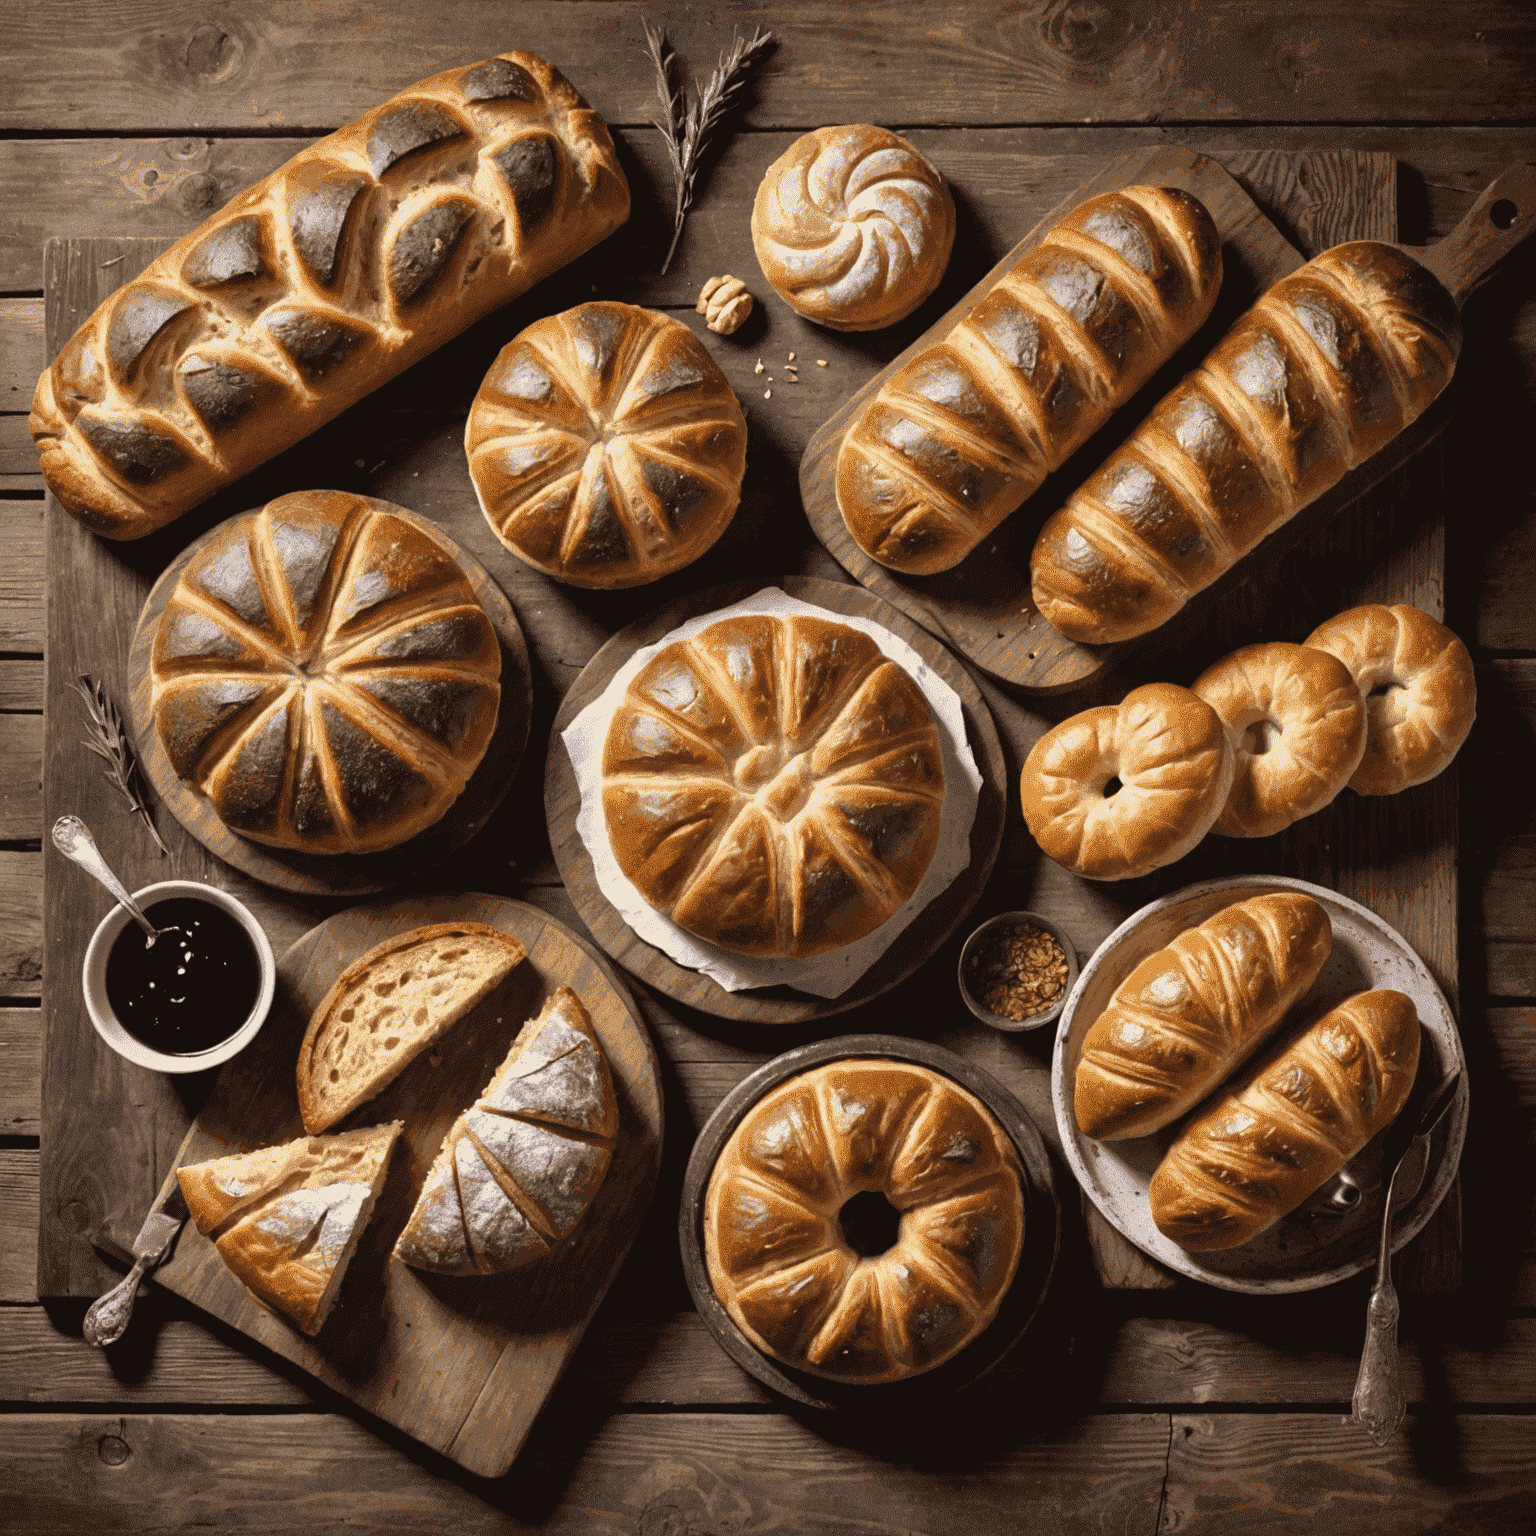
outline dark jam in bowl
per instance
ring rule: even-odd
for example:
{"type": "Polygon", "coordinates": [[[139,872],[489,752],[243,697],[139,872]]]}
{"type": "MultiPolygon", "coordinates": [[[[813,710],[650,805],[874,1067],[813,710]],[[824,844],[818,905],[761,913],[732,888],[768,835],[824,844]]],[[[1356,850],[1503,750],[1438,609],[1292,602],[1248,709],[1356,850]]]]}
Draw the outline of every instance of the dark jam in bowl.
{"type": "Polygon", "coordinates": [[[149,946],[139,926],[131,920],[117,936],[108,956],[105,981],[108,1003],[125,1030],[142,1044],[163,1054],[188,1055],[211,1049],[235,1034],[247,1021],[260,993],[260,968],[255,946],[242,924],[225,909],[193,897],[172,897],[146,907],[146,915],[161,935],[149,946]]]}

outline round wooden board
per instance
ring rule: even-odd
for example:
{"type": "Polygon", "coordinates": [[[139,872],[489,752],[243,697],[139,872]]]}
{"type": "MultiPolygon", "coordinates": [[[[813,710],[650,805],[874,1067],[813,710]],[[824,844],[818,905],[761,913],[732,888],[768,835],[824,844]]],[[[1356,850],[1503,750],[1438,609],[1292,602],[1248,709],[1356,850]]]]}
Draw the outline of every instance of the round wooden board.
{"type": "Polygon", "coordinates": [[[496,810],[516,774],[529,735],[533,681],[527,646],[512,605],[483,566],[436,523],[391,503],[393,511],[440,543],[458,561],[501,641],[500,706],[495,730],[484,756],[460,796],[437,823],[395,848],[364,854],[314,855],[263,844],[243,837],[226,826],[201,794],[175,774],[155,729],[150,706],[152,648],[159,620],[182,573],[195,555],[233,519],[215,526],[188,545],[158,578],[145,601],[131,641],[128,663],[129,715],[143,770],[155,793],[186,831],[218,858],[267,885],[305,896],[358,896],[387,890],[406,882],[458,849],[475,835],[496,810]]]}
{"type": "Polygon", "coordinates": [[[1228,905],[1270,892],[1297,892],[1320,902],[1330,919],[1334,946],[1317,979],[1276,1033],[1276,1042],[1351,995],[1382,987],[1411,997],[1421,1023],[1420,1065],[1416,1085],[1402,1114],[1411,1123],[1428,1092],[1454,1067],[1464,1072],[1453,1106],[1434,1133],[1422,1185],[1405,1202],[1399,1189],[1392,1248],[1399,1250],[1428,1223],[1455,1179],[1466,1129],[1469,1099],[1464,1055],[1454,1015],[1424,962],[1395,930],[1369,908],[1326,888],[1288,877],[1237,875],[1193,885],[1148,904],[1119,925],[1083,967],[1060,1023],[1052,1062],[1052,1098],[1065,1160],[1083,1189],[1109,1224],[1150,1257],[1180,1274],[1223,1289],[1269,1295],[1319,1288],[1358,1273],[1375,1263],[1382,1219],[1382,1166],[1386,1144],[1396,1133],[1389,1125],[1345,1165],[1366,1193],[1345,1217],[1327,1213],[1324,1187],[1272,1226],[1238,1247],[1204,1252],[1187,1251],[1156,1228],[1147,1199],[1151,1176],[1189,1116],[1147,1136],[1100,1142],[1080,1132],[1072,1105],[1073,1083],[1088,1031],[1134,966],[1228,905]]]}
{"type": "Polygon", "coordinates": [[[1060,1212],[1050,1160],[1038,1131],[1016,1098],[994,1078],[955,1053],[933,1043],[871,1033],[837,1037],[788,1051],[758,1068],[727,1095],[700,1132],[686,1169],[679,1215],[679,1238],[685,1274],[696,1308],[718,1342],[731,1358],[772,1390],[806,1407],[873,1414],[904,1412],[971,1385],[994,1367],[1023,1336],[1045,1296],[1060,1249],[1060,1212]],[[704,1254],[703,1208],[710,1175],[725,1143],[751,1108],[782,1082],[827,1062],[855,1057],[893,1059],[921,1064],[955,1080],[986,1105],[1006,1131],[1021,1160],[1025,1205],[1024,1244],[1015,1278],[988,1328],[947,1362],[906,1381],[871,1385],[841,1383],[782,1365],[766,1356],[744,1335],[713,1291],[704,1254]]]}
{"type": "Polygon", "coordinates": [[[483,1476],[499,1476],[511,1462],[627,1254],[652,1201],[663,1148],[664,1100],[656,1053],[632,998],[596,949],[557,920],[522,902],[483,893],[448,893],[374,901],[338,913],[303,935],[279,960],[277,1002],[257,1040],[223,1072],[176,1158],[180,1166],[303,1136],[295,1083],[295,1061],[309,1018],[345,967],[379,942],[423,925],[464,920],[488,924],[519,939],[528,958],[436,1048],[412,1060],[394,1080],[335,1129],[402,1119],[405,1144],[345,1279],[338,1307],[313,1341],[251,1300],[208,1241],[189,1229],[155,1279],[296,1363],[363,1407],[483,1476]],[[488,1082],[524,1022],[560,983],[576,991],[605,1050],[618,1100],[620,1126],[612,1163],[589,1211],[569,1236],[539,1262],[507,1274],[458,1278],[423,1274],[389,1257],[448,1127],[488,1082]]]}
{"type": "Polygon", "coordinates": [[[675,1000],[719,1017],[769,1024],[793,1024],[827,1017],[857,1006],[896,986],[935,953],[980,898],[1001,844],[1007,801],[1005,760],[994,722],[977,686],[961,664],[937,640],[876,597],[853,585],[792,576],[730,585],[687,596],[620,630],[594,656],[566,695],[552,727],[545,777],[545,807],[551,846],[561,877],[580,915],[604,950],[639,978],[675,1000]],[[684,967],[637,936],[599,889],[591,857],[575,828],[580,801],[575,775],[560,735],[583,709],[599,696],[629,656],[693,617],[729,606],[772,584],[803,601],[835,613],[855,615],[877,622],[911,645],[961,699],[967,738],[983,780],[970,837],[969,867],[920,914],[878,961],[839,997],[822,999],[784,986],[731,993],[704,974],[684,967]]]}

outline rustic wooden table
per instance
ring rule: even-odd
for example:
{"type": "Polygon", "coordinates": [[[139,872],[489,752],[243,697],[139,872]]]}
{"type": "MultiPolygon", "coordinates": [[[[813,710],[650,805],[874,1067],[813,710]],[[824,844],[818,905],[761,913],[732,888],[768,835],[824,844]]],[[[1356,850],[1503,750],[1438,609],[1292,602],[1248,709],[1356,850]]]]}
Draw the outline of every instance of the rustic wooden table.
{"type": "MultiPolygon", "coordinates": [[[[1061,1168],[1065,1234],[1056,1283],[1027,1341],[984,1384],[920,1424],[789,1413],[721,1352],[689,1305],[674,1234],[677,1200],[693,1135],[731,1086],[774,1053],[833,1031],[899,1031],[946,1043],[1009,1083],[1048,1132],[1046,1042],[992,1036],[960,1016],[951,981],[959,935],[895,995],[809,1027],[727,1023],[635,987],[662,1060],[668,1131],[657,1200],[625,1267],[518,1460],[503,1479],[473,1478],[196,1310],[149,1290],[124,1342],[103,1353],[79,1337],[85,1301],[117,1277],[92,1244],[125,1198],[145,1200],[209,1087],[127,1072],[78,1032],[70,957],[107,900],[49,856],[45,905],[44,804],[105,822],[132,884],[211,867],[162,812],[173,858],[162,862],[117,814],[80,751],[68,673],[81,665],[123,689],[120,627],[160,568],[213,517],[312,482],[370,491],[442,520],[488,565],[518,609],[534,655],[534,733],[516,784],[490,829],[425,884],[512,894],[580,927],[551,859],[541,813],[544,746],[560,698],[613,630],[696,587],[765,573],[841,578],[804,523],[795,479],[800,451],[820,424],[1068,193],[1118,154],[1176,142],[1217,156],[1304,254],[1366,232],[1422,245],[1446,233],[1500,168],[1536,156],[1536,16],[1522,0],[1437,4],[1204,0],[1167,8],[1118,0],[904,7],[764,4],[734,14],[780,40],[702,191],[671,272],[660,278],[669,189],[640,20],[662,23],[692,70],[711,68],[734,16],[610,0],[518,5],[168,0],[152,9],[33,0],[0,13],[0,792],[0,1530],[546,1529],[702,1535],[728,1531],[1305,1530],[1325,1520],[1362,1532],[1525,1530],[1536,1481],[1536,1182],[1530,1170],[1536,1085],[1536,812],[1526,788],[1536,726],[1536,512],[1525,454],[1536,430],[1536,252],[1530,248],[1471,302],[1452,425],[1415,462],[1166,652],[1140,656],[1092,691],[1042,703],[984,686],[1011,762],[1052,720],[1154,674],[1183,680],[1235,642],[1299,636],[1349,602],[1394,593],[1443,610],[1478,658],[1480,721],[1453,774],[1390,812],[1331,811],[1234,862],[1215,842],[1164,876],[1126,888],[1087,887],[1038,857],[1013,806],[997,868],[975,914],[1031,903],[1069,926],[1085,956],[1123,915],[1154,895],[1228,868],[1295,873],[1356,895],[1405,931],[1457,1006],[1474,1089],[1460,1193],[1403,1266],[1409,1422],[1384,1450],[1344,1423],[1361,1342],[1366,1282],[1275,1299],[1173,1284],[1085,1217],[1061,1168]],[[112,553],[47,508],[24,416],[48,352],[117,281],[301,146],[424,75],[513,46],[558,63],[614,128],[636,207],[620,235],[155,543],[112,553]],[[748,492],[735,528],[702,566],[651,591],[571,595],[514,564],[464,510],[462,415],[491,355],[523,323],[598,294],[661,307],[688,321],[702,280],[725,271],[746,279],[762,309],[740,335],[707,340],[745,403],[751,434],[748,492]],[[941,292],[905,326],[858,338],[815,331],[774,298],[751,255],[746,216],[761,172],[801,131],[833,121],[878,121],[910,135],[951,179],[960,213],[957,251],[941,292]]],[[[279,949],[342,904],[258,898],[279,949]]]]}

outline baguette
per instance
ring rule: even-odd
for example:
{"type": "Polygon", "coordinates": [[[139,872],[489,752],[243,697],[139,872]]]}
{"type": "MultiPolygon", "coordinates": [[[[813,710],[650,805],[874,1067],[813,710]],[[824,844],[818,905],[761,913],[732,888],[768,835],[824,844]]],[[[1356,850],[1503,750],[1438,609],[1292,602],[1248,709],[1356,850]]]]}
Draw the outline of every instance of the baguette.
{"type": "Polygon", "coordinates": [[[1434,275],[1395,246],[1355,241],[1327,250],[1270,288],[1212,351],[1042,528],[1031,559],[1034,602],[1048,622],[1073,642],[1108,643],[1131,639],[1157,628],[1261,541],[1396,436],[1440,394],[1452,375],[1462,341],[1456,304],[1434,275]]]}
{"type": "Polygon", "coordinates": [[[1088,199],[1051,230],[942,340],[920,352],[889,379],[852,420],[838,454],[836,500],[850,534],[871,559],[906,574],[929,574],[953,568],[1011,513],[1190,338],[1211,312],[1222,277],[1220,238],[1210,215],[1196,198],[1180,189],[1134,186],[1088,199]]]}
{"type": "Polygon", "coordinates": [[[629,215],[629,193],[606,126],[556,70],[530,53],[509,53],[425,79],[300,153],[183,238],[96,310],[39,379],[28,426],[41,449],[44,479],[62,505],[95,532],[118,540],[142,537],[306,435],[446,341],[609,234],[629,215]]]}
{"type": "Polygon", "coordinates": [[[1325,908],[1303,893],[1280,892],[1251,898],[1224,908],[1134,967],[1087,1032],[1074,1082],[1074,1110],[1081,1131],[1102,1141],[1148,1135],[1182,1116],[1258,1048],[1316,979],[1332,948],[1332,927],[1325,908]]]}
{"type": "Polygon", "coordinates": [[[1251,1240],[1296,1207],[1338,1171],[1402,1110],[1414,1081],[1420,1048],[1420,1024],[1412,1001],[1399,991],[1379,990],[1356,994],[1323,1016],[1232,1087],[1181,1131],[1154,1173],[1149,1188],[1150,1211],[1159,1230],[1189,1251],[1231,1248],[1251,1240]]]}

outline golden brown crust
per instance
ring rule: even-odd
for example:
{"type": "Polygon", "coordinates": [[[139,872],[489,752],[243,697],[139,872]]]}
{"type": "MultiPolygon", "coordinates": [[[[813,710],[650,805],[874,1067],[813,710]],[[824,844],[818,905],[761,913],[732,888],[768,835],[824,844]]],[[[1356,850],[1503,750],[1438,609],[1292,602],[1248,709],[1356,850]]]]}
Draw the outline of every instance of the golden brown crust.
{"type": "Polygon", "coordinates": [[[1191,690],[1159,682],[1134,689],[1116,706],[1098,706],[1059,723],[1034,744],[1020,773],[1022,811],[1031,834],[1049,858],[1087,879],[1131,879],[1181,858],[1197,844],[1219,817],[1232,783],[1236,756],[1220,716],[1191,690]]]}
{"type": "Polygon", "coordinates": [[[852,421],[841,445],[836,473],[837,504],[853,538],[872,559],[908,574],[931,574],[954,567],[1009,515],[1189,339],[1211,311],[1221,279],[1220,237],[1202,203],[1178,188],[1132,187],[1091,198],[1074,210],[940,341],[927,348],[885,383],[852,421]]]}
{"type": "Polygon", "coordinates": [[[1301,893],[1273,893],[1227,906],[1134,967],[1086,1033],[1074,1081],[1074,1114],[1082,1133],[1105,1141],[1144,1136],[1170,1123],[1196,1104],[1262,1043],[1315,980],[1332,949],[1332,926],[1323,906],[1301,893]]]}
{"type": "Polygon", "coordinates": [[[1275,642],[1242,647],[1207,669],[1191,686],[1222,718],[1235,747],[1236,765],[1231,791],[1213,830],[1225,836],[1267,837],[1329,804],[1351,779],[1366,749],[1367,707],[1348,669],[1335,657],[1308,645],[1275,642]]]}
{"type": "Polygon", "coordinates": [[[323,424],[347,406],[609,234],[629,215],[628,188],[605,125],[555,69],[534,55],[513,52],[422,80],[301,153],[186,235],[95,312],[39,380],[29,426],[42,451],[43,474],[63,505],[95,531],[112,538],[139,538],[323,424]]]}
{"type": "Polygon", "coordinates": [[[1431,273],[1393,246],[1355,241],[1326,251],[1269,288],[1214,349],[1044,525],[1031,558],[1036,607],[1064,636],[1084,644],[1127,640],[1155,629],[1265,537],[1414,421],[1450,380],[1462,336],[1455,304],[1431,273]]]}
{"type": "Polygon", "coordinates": [[[917,684],[863,632],[821,617],[755,615],[726,620],[664,647],[637,674],[611,719],[604,747],[602,798],[610,843],[620,868],[650,904],[698,937],[744,955],[801,957],[829,951],[872,933],[916,891],[938,845],[945,780],[938,722],[917,684]]]}
{"type": "Polygon", "coordinates": [[[500,709],[500,640],[461,567],[434,535],[387,502],[330,491],[295,492],[226,522],[186,566],[162,613],[152,645],[150,707],[173,771],[198,789],[228,828],[255,841],[311,853],[362,852],[394,847],[437,822],[457,798],[488,748],[500,709]]]}
{"type": "Polygon", "coordinates": [[[1406,1102],[1419,1062],[1420,1026],[1412,1001],[1401,992],[1379,990],[1357,994],[1334,1008],[1230,1086],[1180,1132],[1153,1175],[1148,1191],[1151,1214],[1159,1230],[1188,1251],[1228,1249],[1251,1240],[1305,1200],[1399,1114],[1406,1102]]]}
{"type": "Polygon", "coordinates": [[[406,1065],[480,1003],[527,954],[520,940],[486,924],[441,923],[422,927],[384,940],[345,968],[312,1014],[299,1050],[296,1071],[297,1095],[306,1130],[316,1135],[380,1092],[406,1065]]]}
{"type": "Polygon", "coordinates": [[[800,137],[768,168],[756,193],[751,218],[752,242],[763,273],[781,297],[800,314],[833,330],[866,331],[892,325],[914,311],[936,288],[948,263],[955,235],[955,206],[941,173],[908,142],[885,129],[865,124],[822,127],[800,137]]]}
{"type": "Polygon", "coordinates": [[[559,580],[582,587],[618,588],[651,582],[692,562],[716,541],[736,513],[745,466],[746,422],[735,394],[703,344],[679,320],[625,303],[589,303],[533,323],[502,350],[476,394],[464,434],[470,472],[483,513],[502,542],[518,558],[559,580]]]}
{"type": "Polygon", "coordinates": [[[1017,1154],[1002,1127],[978,1100],[942,1073],[908,1063],[853,1058],[811,1069],[775,1089],[749,1111],[720,1152],[706,1189],[704,1227],[706,1261],[714,1293],[757,1348],[799,1369],[841,1380],[872,1383],[911,1377],[953,1356],[990,1324],[1017,1268],[1024,1237],[1023,1191],[1017,1154]],[[895,1244],[883,1252],[859,1257],[843,1230],[839,1214],[852,1196],[879,1191],[901,1215],[895,1244]]]}
{"type": "Polygon", "coordinates": [[[1428,780],[1445,770],[1469,734],[1476,716],[1476,677],[1468,649],[1454,633],[1421,610],[1408,605],[1364,605],[1336,616],[1314,631],[1305,643],[1335,656],[1349,672],[1364,699],[1368,722],[1367,744],[1349,785],[1360,794],[1391,794],[1428,780]]]}

